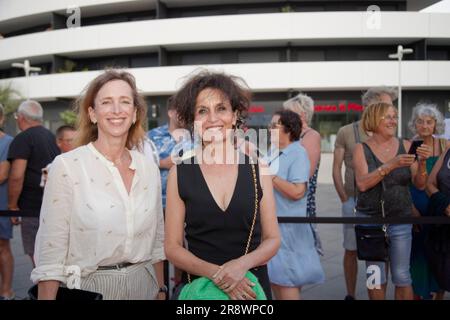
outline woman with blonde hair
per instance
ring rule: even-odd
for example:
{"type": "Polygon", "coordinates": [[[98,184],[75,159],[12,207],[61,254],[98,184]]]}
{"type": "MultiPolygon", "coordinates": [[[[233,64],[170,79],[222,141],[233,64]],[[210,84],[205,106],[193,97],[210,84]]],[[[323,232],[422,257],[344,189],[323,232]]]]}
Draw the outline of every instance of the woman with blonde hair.
{"type": "Polygon", "coordinates": [[[142,97],[138,94],[134,77],[125,71],[107,70],[92,81],[78,101],[78,148],[57,157],[53,163],[44,193],[40,225],[36,241],[36,268],[32,271],[31,278],[34,283],[38,283],[38,299],[55,299],[60,285],[101,293],[104,299],[164,299],[162,259],[164,261],[163,238],[164,234],[159,171],[155,163],[133,148],[142,145],[144,134],[142,125],[146,118],[146,106],[142,97]]]}
{"type": "MultiPolygon", "coordinates": [[[[381,217],[383,210],[380,200],[384,200],[384,212],[386,217],[400,217],[412,215],[412,202],[408,187],[411,183],[420,189],[424,189],[427,177],[426,160],[431,154],[430,147],[423,145],[417,148],[417,156],[407,153],[411,145],[411,141],[396,138],[398,116],[397,111],[393,105],[381,102],[366,107],[362,116],[362,125],[364,130],[373,134],[363,143],[357,144],[353,152],[353,162],[356,184],[359,192],[356,206],[357,216],[366,217],[381,217]]],[[[389,261],[392,280],[395,286],[395,299],[404,300],[413,300],[412,282],[410,272],[411,232],[411,224],[391,224],[386,227],[389,240],[389,261]]],[[[370,299],[384,299],[386,287],[386,262],[366,261],[366,266],[377,266],[380,271],[381,280],[379,284],[368,290],[370,299]]]]}

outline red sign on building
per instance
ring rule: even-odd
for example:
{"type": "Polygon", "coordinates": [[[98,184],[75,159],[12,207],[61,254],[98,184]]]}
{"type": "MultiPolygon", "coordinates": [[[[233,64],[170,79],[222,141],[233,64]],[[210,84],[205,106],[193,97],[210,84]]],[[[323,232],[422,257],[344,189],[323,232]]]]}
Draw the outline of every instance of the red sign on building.
{"type": "Polygon", "coordinates": [[[265,111],[265,107],[261,105],[253,105],[249,107],[249,113],[264,113],[265,111]]]}
{"type": "Polygon", "coordinates": [[[343,103],[339,103],[339,105],[334,104],[320,105],[316,105],[314,106],[315,112],[323,113],[330,112],[342,112],[353,111],[362,112],[363,110],[363,106],[359,104],[355,103],[349,103],[347,104],[343,103]]]}

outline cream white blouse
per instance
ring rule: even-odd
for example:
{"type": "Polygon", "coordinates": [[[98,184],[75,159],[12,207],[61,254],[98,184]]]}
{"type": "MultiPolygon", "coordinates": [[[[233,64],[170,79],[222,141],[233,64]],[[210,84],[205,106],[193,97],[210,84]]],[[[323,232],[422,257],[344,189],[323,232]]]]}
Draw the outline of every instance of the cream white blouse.
{"type": "Polygon", "coordinates": [[[36,267],[31,274],[31,280],[35,283],[46,280],[56,280],[66,283],[69,269],[74,267],[80,271],[81,278],[95,271],[98,266],[107,266],[127,262],[134,263],[148,261],[155,263],[165,259],[163,246],[164,232],[159,170],[155,163],[136,150],[130,150],[132,160],[129,168],[135,171],[130,194],[128,194],[119,172],[112,162],[107,160],[91,143],[59,156],[53,162],[45,189],[40,216],[40,226],[36,237],[35,254],[36,267]]]}

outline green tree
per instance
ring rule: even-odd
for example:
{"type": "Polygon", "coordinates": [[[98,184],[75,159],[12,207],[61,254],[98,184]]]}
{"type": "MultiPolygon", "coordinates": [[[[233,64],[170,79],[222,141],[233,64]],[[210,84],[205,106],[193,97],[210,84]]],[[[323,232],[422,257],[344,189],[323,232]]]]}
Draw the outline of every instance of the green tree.
{"type": "Polygon", "coordinates": [[[5,116],[6,116],[16,111],[18,106],[23,98],[20,94],[16,89],[12,88],[11,83],[8,84],[3,86],[0,86],[0,103],[4,106],[5,110],[5,116]]]}
{"type": "Polygon", "coordinates": [[[66,59],[65,61],[64,59],[64,63],[63,67],[58,69],[59,74],[60,73],[64,73],[73,72],[75,69],[77,65],[76,62],[72,61],[73,60],[66,59]]]}
{"type": "Polygon", "coordinates": [[[285,5],[281,7],[280,10],[280,11],[284,13],[295,12],[294,8],[292,6],[288,5],[285,5]]]}
{"type": "Polygon", "coordinates": [[[74,126],[76,125],[77,115],[73,110],[64,110],[66,111],[62,112],[59,114],[61,119],[64,123],[64,124],[74,126]]]}

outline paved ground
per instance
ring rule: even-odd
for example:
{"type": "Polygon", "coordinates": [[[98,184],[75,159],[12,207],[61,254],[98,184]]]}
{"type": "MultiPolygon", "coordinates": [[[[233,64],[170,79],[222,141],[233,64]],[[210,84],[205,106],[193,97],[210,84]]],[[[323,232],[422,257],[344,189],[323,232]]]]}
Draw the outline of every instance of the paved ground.
{"type": "MultiPolygon", "coordinates": [[[[324,299],[341,300],[346,296],[345,282],[343,272],[342,261],[344,250],[342,246],[343,241],[342,228],[342,224],[319,224],[318,228],[325,252],[321,260],[326,276],[326,282],[323,284],[304,287],[302,299],[324,299]]],[[[341,216],[341,211],[340,202],[332,184],[319,184],[317,191],[317,216],[341,216]]],[[[358,299],[367,299],[367,292],[365,284],[365,264],[360,261],[358,271],[358,278],[356,294],[358,299]]],[[[391,289],[388,298],[392,298],[391,289]]]]}
{"type": "MultiPolygon", "coordinates": [[[[322,262],[326,275],[326,283],[319,285],[304,287],[302,295],[304,299],[333,300],[342,300],[345,295],[345,285],[343,273],[342,262],[343,249],[342,246],[342,225],[336,224],[319,225],[319,231],[323,244],[325,252],[322,262]]],[[[16,227],[14,233],[14,238],[12,242],[15,260],[14,289],[18,298],[23,298],[27,296],[27,291],[31,284],[29,277],[32,268],[30,259],[22,253],[23,251],[19,229],[16,227]]],[[[318,189],[317,198],[318,216],[340,216],[340,203],[332,184],[319,184],[318,189]]],[[[365,272],[363,263],[359,263],[357,294],[357,299],[367,299],[367,295],[365,287],[365,272]]],[[[389,285],[388,294],[389,299],[393,299],[393,289],[389,285]]],[[[448,292],[445,299],[450,299],[450,295],[448,292]]]]}

